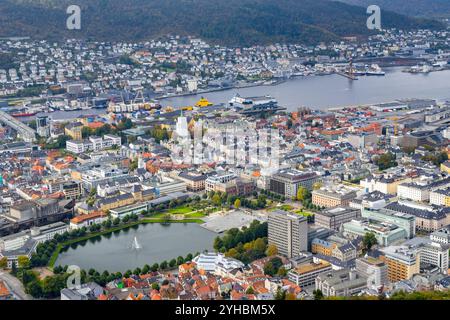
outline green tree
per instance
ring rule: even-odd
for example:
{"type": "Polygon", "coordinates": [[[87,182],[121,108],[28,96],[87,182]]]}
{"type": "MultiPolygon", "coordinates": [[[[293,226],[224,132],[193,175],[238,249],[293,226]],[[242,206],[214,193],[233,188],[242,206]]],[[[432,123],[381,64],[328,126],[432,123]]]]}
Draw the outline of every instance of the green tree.
{"type": "Polygon", "coordinates": [[[362,241],[363,243],[365,253],[366,252],[370,251],[373,246],[378,244],[378,242],[374,233],[370,232],[369,232],[365,234],[362,241]]]}
{"type": "Polygon", "coordinates": [[[28,283],[25,288],[26,293],[31,295],[32,297],[37,298],[41,298],[43,295],[43,291],[41,286],[38,281],[33,281],[29,283],[28,283]]]}
{"type": "Polygon", "coordinates": [[[18,264],[19,268],[21,268],[26,269],[30,267],[30,261],[28,257],[26,256],[19,256],[18,259],[18,264]]]}
{"type": "Polygon", "coordinates": [[[221,204],[221,199],[220,195],[216,194],[215,194],[212,199],[213,203],[217,206],[220,206],[221,204]]]}
{"type": "Polygon", "coordinates": [[[299,187],[297,191],[297,200],[300,201],[304,201],[310,198],[311,196],[311,195],[308,189],[304,187],[299,187]]]}
{"type": "Polygon", "coordinates": [[[146,274],[149,273],[150,269],[150,267],[147,263],[146,266],[145,264],[142,270],[142,274],[146,274]]]}
{"type": "Polygon", "coordinates": [[[154,263],[151,267],[151,270],[152,272],[156,272],[159,268],[159,267],[158,263],[154,263]]]}
{"type": "Polygon", "coordinates": [[[7,266],[7,261],[8,263],[7,258],[8,257],[4,257],[0,259],[0,268],[1,268],[5,269],[7,266]]]}
{"type": "Polygon", "coordinates": [[[241,200],[240,199],[236,199],[234,203],[234,206],[236,209],[240,208],[241,204],[241,200]]]}
{"type": "Polygon", "coordinates": [[[314,299],[315,300],[321,300],[325,297],[324,296],[321,290],[318,289],[313,291],[314,299]]]}
{"type": "Polygon", "coordinates": [[[168,265],[167,261],[164,261],[160,263],[160,269],[163,270],[167,269],[168,265]]]}
{"type": "Polygon", "coordinates": [[[160,288],[159,284],[155,282],[155,283],[152,284],[152,289],[154,290],[158,290],[159,292],[160,288]]]}

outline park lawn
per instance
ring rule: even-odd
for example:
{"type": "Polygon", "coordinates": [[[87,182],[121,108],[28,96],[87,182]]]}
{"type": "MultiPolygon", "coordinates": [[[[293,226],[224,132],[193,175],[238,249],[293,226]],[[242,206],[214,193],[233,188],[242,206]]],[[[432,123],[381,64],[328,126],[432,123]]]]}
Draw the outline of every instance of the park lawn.
{"type": "Polygon", "coordinates": [[[154,213],[156,214],[149,215],[148,218],[151,219],[161,219],[165,217],[166,215],[166,213],[154,213]]]}
{"type": "Polygon", "coordinates": [[[206,216],[206,215],[201,212],[195,212],[187,214],[186,213],[185,218],[202,218],[206,216]]]}
{"type": "Polygon", "coordinates": [[[185,206],[180,207],[171,209],[169,209],[164,213],[173,214],[185,214],[189,213],[193,211],[192,208],[185,206]]]}

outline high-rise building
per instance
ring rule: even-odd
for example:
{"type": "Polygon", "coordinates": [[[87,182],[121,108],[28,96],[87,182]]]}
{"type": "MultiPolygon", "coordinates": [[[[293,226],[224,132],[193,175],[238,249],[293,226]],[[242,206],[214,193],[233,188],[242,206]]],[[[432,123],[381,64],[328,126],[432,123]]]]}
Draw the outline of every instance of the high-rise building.
{"type": "Polygon", "coordinates": [[[36,129],[39,136],[44,137],[49,137],[51,133],[51,119],[47,116],[39,116],[37,117],[36,118],[36,129]]]}
{"type": "Polygon", "coordinates": [[[268,219],[268,242],[277,246],[279,253],[288,257],[289,258],[298,256],[302,251],[306,251],[308,247],[308,233],[307,218],[281,210],[270,212],[268,219]]]}

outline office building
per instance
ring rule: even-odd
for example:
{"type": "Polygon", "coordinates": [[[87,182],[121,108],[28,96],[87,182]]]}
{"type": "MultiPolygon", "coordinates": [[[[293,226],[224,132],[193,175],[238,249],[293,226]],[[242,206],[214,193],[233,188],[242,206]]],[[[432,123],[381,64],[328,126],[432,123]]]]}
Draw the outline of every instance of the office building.
{"type": "Polygon", "coordinates": [[[279,171],[273,175],[269,179],[269,191],[287,198],[292,199],[296,197],[298,189],[301,187],[307,188],[308,190],[312,190],[315,183],[320,181],[320,177],[314,172],[305,172],[297,170],[291,169],[284,169],[279,171]]]}
{"type": "Polygon", "coordinates": [[[415,274],[420,273],[420,254],[418,254],[417,250],[404,246],[392,246],[381,249],[384,254],[383,258],[388,267],[388,277],[389,281],[394,282],[405,280],[409,280],[415,274]]]}
{"type": "Polygon", "coordinates": [[[326,262],[307,262],[309,263],[302,264],[292,269],[288,273],[288,279],[293,282],[297,285],[302,287],[306,286],[310,286],[315,284],[315,279],[321,274],[331,271],[332,267],[330,263],[326,262]]]}
{"type": "Polygon", "coordinates": [[[277,246],[279,253],[289,258],[297,256],[303,251],[307,251],[308,245],[308,231],[307,220],[305,217],[297,215],[285,211],[277,210],[269,213],[268,222],[268,242],[277,246]]]}
{"type": "Polygon", "coordinates": [[[369,256],[366,257],[358,258],[355,263],[356,265],[356,272],[361,275],[367,278],[368,282],[367,284],[369,288],[378,288],[387,284],[388,284],[388,267],[386,263],[379,259],[374,258],[369,256]]]}
{"type": "Polygon", "coordinates": [[[355,295],[367,288],[367,277],[356,272],[346,269],[341,270],[333,271],[319,274],[315,279],[315,286],[316,290],[320,290],[325,297],[336,296],[343,296],[347,297],[350,296],[355,295]]]}
{"type": "Polygon", "coordinates": [[[334,208],[323,210],[315,214],[315,225],[318,226],[338,231],[340,229],[341,225],[352,220],[361,217],[361,210],[349,208],[350,207],[337,207],[334,208]]]}
{"type": "Polygon", "coordinates": [[[351,200],[353,200],[357,196],[355,191],[344,188],[335,189],[327,188],[320,188],[322,189],[312,191],[312,203],[317,206],[322,207],[330,208],[340,206],[348,206],[351,200]]]}

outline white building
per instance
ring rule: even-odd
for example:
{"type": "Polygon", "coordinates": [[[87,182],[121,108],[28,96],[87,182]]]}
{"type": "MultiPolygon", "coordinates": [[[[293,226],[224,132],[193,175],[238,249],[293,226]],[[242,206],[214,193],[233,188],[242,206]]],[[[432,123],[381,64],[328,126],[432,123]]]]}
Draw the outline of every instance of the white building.
{"type": "Polygon", "coordinates": [[[238,260],[232,258],[228,258],[224,256],[224,255],[220,253],[215,253],[210,252],[206,253],[203,253],[195,257],[192,261],[196,263],[196,268],[199,270],[203,270],[209,272],[220,275],[224,275],[228,274],[231,270],[244,267],[244,264],[238,260]]]}
{"type": "Polygon", "coordinates": [[[420,202],[424,202],[429,200],[430,194],[429,190],[426,184],[415,182],[417,183],[410,183],[402,184],[398,185],[397,190],[398,197],[402,199],[406,199],[415,201],[420,202]]]}
{"type": "Polygon", "coordinates": [[[77,154],[85,152],[93,151],[95,152],[103,150],[110,148],[114,146],[121,146],[121,138],[117,136],[113,135],[105,135],[103,138],[99,137],[94,137],[96,136],[91,137],[87,140],[80,141],[72,140],[66,142],[66,150],[73,153],[77,154]]]}

